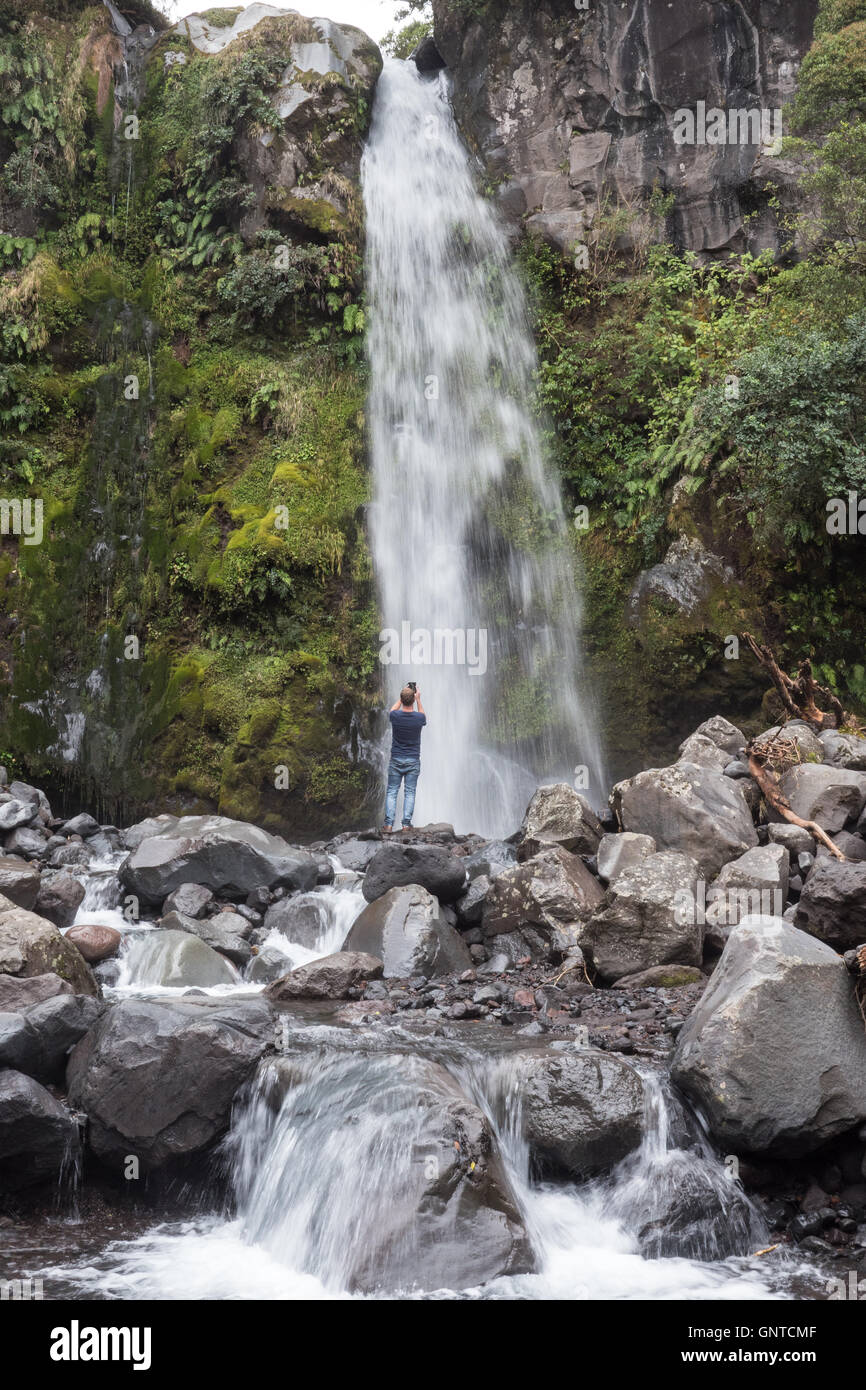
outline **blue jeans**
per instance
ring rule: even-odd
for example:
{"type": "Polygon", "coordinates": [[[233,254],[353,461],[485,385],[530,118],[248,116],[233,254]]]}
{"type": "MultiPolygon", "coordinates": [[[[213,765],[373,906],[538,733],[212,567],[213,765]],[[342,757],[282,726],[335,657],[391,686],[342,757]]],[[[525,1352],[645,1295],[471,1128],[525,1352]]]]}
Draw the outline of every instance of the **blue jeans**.
{"type": "Polygon", "coordinates": [[[385,819],[386,825],[393,825],[396,813],[397,797],[401,782],[405,777],[402,824],[406,826],[411,825],[417,784],[421,766],[419,758],[391,756],[388,772],[385,819]]]}

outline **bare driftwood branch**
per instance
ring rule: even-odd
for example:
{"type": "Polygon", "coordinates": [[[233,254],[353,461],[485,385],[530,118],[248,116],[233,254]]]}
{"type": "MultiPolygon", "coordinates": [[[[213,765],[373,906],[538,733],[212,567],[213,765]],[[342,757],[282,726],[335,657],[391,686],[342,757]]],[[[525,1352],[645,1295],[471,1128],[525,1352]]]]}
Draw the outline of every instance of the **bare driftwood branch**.
{"type": "Polygon", "coordinates": [[[856,717],[845,711],[837,696],[830,690],[815,681],[810,660],[806,659],[800,663],[796,677],[791,677],[780,668],[770,648],[757,642],[751,634],[743,632],[742,637],[755,657],[768,673],[781,700],[787,716],[792,719],[804,720],[817,729],[823,730],[847,727],[856,728],[860,725],[856,717]]]}
{"type": "Polygon", "coordinates": [[[757,784],[768,807],[778,813],[784,820],[807,830],[839,860],[844,862],[845,856],[828,835],[816,822],[806,820],[794,813],[781,790],[778,775],[771,766],[773,760],[781,758],[783,762],[794,762],[789,751],[792,746],[791,741],[779,738],[758,741],[752,739],[746,747],[750,772],[757,784]]]}

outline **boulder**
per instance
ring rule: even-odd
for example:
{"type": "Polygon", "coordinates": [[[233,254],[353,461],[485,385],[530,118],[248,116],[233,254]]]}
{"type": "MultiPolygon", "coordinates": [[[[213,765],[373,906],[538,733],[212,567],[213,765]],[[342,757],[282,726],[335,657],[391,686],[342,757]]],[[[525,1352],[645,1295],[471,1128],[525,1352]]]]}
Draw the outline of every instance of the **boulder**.
{"type": "Polygon", "coordinates": [[[190,918],[201,918],[214,900],[214,894],[210,889],[200,884],[191,882],[182,884],[167,897],[162,906],[162,915],[167,916],[174,911],[190,918]]]}
{"type": "Polygon", "coordinates": [[[514,1063],[518,1078],[523,1127],[534,1161],[544,1175],[584,1179],[608,1171],[641,1143],[644,1120],[644,1086],[638,1073],[620,1058],[602,1051],[575,1048],[567,1051],[546,1050],[521,1054],[514,1063]]]}
{"type": "Polygon", "coordinates": [[[365,953],[341,951],[299,967],[268,985],[264,992],[266,998],[274,1002],[285,1002],[300,998],[331,999],[345,999],[363,982],[380,978],[384,970],[383,961],[365,953]]]}
{"type": "Polygon", "coordinates": [[[721,959],[702,998],[680,1032],[672,1066],[672,1078],[705,1112],[711,1131],[725,1151],[771,1153],[784,1157],[810,1151],[863,1123],[866,1118],[866,1035],[844,962],[829,947],[778,918],[753,915],[732,929],[721,959]]]}
{"type": "Polygon", "coordinates": [[[698,983],[704,983],[707,977],[695,966],[671,963],[664,965],[658,965],[632,975],[622,977],[616,981],[617,987],[626,989],[659,988],[679,988],[698,983]]]}
{"type": "Polygon", "coordinates": [[[50,833],[41,826],[22,826],[4,837],[4,849],[7,855],[17,855],[26,859],[44,862],[50,858],[52,851],[49,847],[50,833]]]}
{"type": "Polygon", "coordinates": [[[84,840],[100,832],[101,827],[94,817],[87,813],[81,813],[65,821],[59,830],[64,836],[78,835],[84,840]]]}
{"type": "Polygon", "coordinates": [[[706,878],[713,878],[724,864],[758,843],[757,834],[742,789],[743,783],[726,777],[721,770],[679,762],[668,768],[647,770],[614,786],[610,801],[624,830],[650,835],[660,849],[677,851],[693,858],[706,878]]]}
{"type": "Polygon", "coordinates": [[[332,851],[341,864],[347,869],[363,873],[381,847],[381,842],[378,838],[371,840],[351,838],[344,841],[336,843],[332,846],[332,851]]]}
{"type": "Polygon", "coordinates": [[[49,1180],[56,1182],[64,1170],[73,1165],[80,1147],[79,1126],[66,1109],[36,1079],[14,1070],[0,1070],[0,1190],[14,1191],[49,1180]]]}
{"type": "Polygon", "coordinates": [[[486,938],[492,938],[528,927],[535,927],[544,939],[550,939],[554,934],[567,936],[577,945],[581,925],[604,898],[603,890],[580,858],[559,847],[554,847],[540,852],[530,860],[506,870],[493,882],[484,904],[481,930],[486,938]]]}
{"type": "Polygon", "coordinates": [[[595,855],[602,835],[602,827],[589,802],[566,782],[538,787],[528,805],[517,837],[517,858],[521,861],[527,860],[544,848],[558,845],[575,854],[595,855]]]}
{"type": "Polygon", "coordinates": [[[290,942],[313,951],[329,925],[329,919],[326,900],[320,893],[310,892],[280,899],[269,907],[264,918],[264,930],[268,932],[276,930],[290,942]]]}
{"type": "Polygon", "coordinates": [[[127,1155],[135,1153],[147,1173],[202,1155],[228,1128],[233,1100],[273,1038],[272,1012],[264,1000],[150,1000],[127,998],[114,1005],[72,1051],[66,1073],[70,1103],[88,1114],[88,1145],[96,1157],[120,1175],[127,1155]]]}
{"type": "Polygon", "coordinates": [[[856,820],[866,803],[866,774],[818,764],[808,763],[792,767],[782,776],[780,786],[792,810],[803,819],[815,821],[830,834],[842,829],[848,820],[856,820]]]}
{"type": "Polygon", "coordinates": [[[340,1251],[340,1285],[363,1293],[474,1288],[500,1276],[530,1271],[534,1264],[531,1246],[489,1121],[457,1079],[439,1063],[415,1055],[346,1053],[280,1058],[269,1066],[286,1090],[276,1122],[277,1134],[292,1133],[294,1142],[271,1150],[278,1174],[256,1182],[247,1220],[251,1240],[272,1236],[275,1221],[285,1223],[285,1240],[303,1238],[313,1247],[340,1251]],[[284,1200],[276,1212],[267,1184],[275,1180],[284,1200]],[[352,1133],[352,1145],[335,1143],[334,1135],[352,1133]],[[388,1182],[382,1182],[383,1154],[388,1165],[388,1182]],[[350,1202],[353,1218],[345,1219],[350,1202]]]}
{"type": "Polygon", "coordinates": [[[493,840],[485,842],[480,848],[462,857],[469,881],[482,874],[493,879],[516,862],[516,852],[513,845],[504,840],[493,840]]]}
{"type": "Polygon", "coordinates": [[[866,772],[866,737],[841,733],[837,730],[827,730],[818,735],[823,751],[823,761],[837,767],[842,767],[853,771],[866,772]]]}
{"type": "Polygon", "coordinates": [[[25,1009],[46,999],[62,995],[70,995],[74,992],[69,982],[52,973],[22,978],[6,974],[0,974],[0,1012],[7,1013],[25,1009]]]}
{"type": "Polygon", "coordinates": [[[167,824],[156,834],[143,839],[125,860],[119,872],[124,887],[147,904],[159,904],[183,883],[198,883],[220,894],[241,899],[257,886],[309,889],[316,884],[318,876],[316,860],[308,852],[294,848],[281,838],[252,825],[219,816],[166,817],[167,824]]]}
{"type": "Polygon", "coordinates": [[[286,955],[281,951],[273,947],[262,947],[252,958],[247,969],[245,978],[251,983],[260,984],[277,980],[284,976],[291,963],[286,955]]]}
{"type": "Polygon", "coordinates": [[[17,799],[13,798],[0,805],[0,834],[5,835],[21,826],[29,824],[36,817],[38,808],[31,803],[17,799]]]}
{"type": "Polygon", "coordinates": [[[370,862],[363,880],[362,891],[367,902],[371,903],[393,888],[414,884],[420,885],[442,902],[452,902],[463,893],[467,881],[465,869],[461,858],[452,854],[447,847],[438,845],[403,844],[384,844],[370,862]]]}
{"type": "Polygon", "coordinates": [[[42,876],[34,909],[37,914],[45,918],[61,929],[71,926],[85,894],[85,890],[82,884],[69,873],[47,873],[42,876]]]}
{"type": "Polygon", "coordinates": [[[731,761],[727,752],[707,737],[697,733],[692,735],[680,745],[680,761],[717,769],[724,771],[731,761]]]}
{"type": "Polygon", "coordinates": [[[21,977],[39,976],[52,972],[68,982],[76,993],[98,996],[98,987],[87,964],[75,946],[67,941],[53,924],[31,912],[21,909],[0,896],[0,972],[21,977]]]}
{"type": "Polygon", "coordinates": [[[699,872],[697,864],[689,856],[671,851],[661,851],[647,857],[620,875],[609,889],[606,901],[598,907],[580,934],[580,945],[602,980],[610,982],[654,966],[674,962],[698,967],[702,959],[704,934],[700,914],[684,910],[684,905],[694,901],[699,872]]]}
{"type": "Polygon", "coordinates": [[[647,856],[656,852],[657,846],[652,837],[628,832],[616,833],[608,833],[604,835],[598,847],[597,856],[598,873],[600,878],[609,884],[614,882],[623,872],[643,861],[647,856]]]}
{"type": "Polygon", "coordinates": [[[342,953],[363,953],[383,961],[385,978],[419,975],[426,978],[460,972],[473,966],[468,949],[457,931],[445,921],[438,902],[425,888],[418,884],[391,888],[367,906],[354,922],[341,948],[342,953]]]}
{"type": "Polygon", "coordinates": [[[156,929],[138,933],[127,946],[124,961],[132,978],[139,986],[156,985],[177,988],[208,988],[223,984],[237,983],[239,975],[227,958],[190,932],[174,930],[156,929]]]}
{"type": "Polygon", "coordinates": [[[797,928],[826,943],[840,953],[866,942],[866,862],[839,861],[829,856],[816,862],[808,876],[797,906],[794,922],[797,928]]]}
{"type": "MultiPolygon", "coordinates": [[[[842,830],[837,832],[832,837],[833,842],[849,862],[863,862],[866,858],[866,841],[860,833],[854,833],[842,830]]],[[[824,844],[818,842],[810,852],[819,860],[829,857],[835,858],[824,844]]]]}
{"type": "Polygon", "coordinates": [[[785,821],[771,823],[768,827],[769,839],[771,843],[783,845],[788,851],[790,857],[795,859],[800,853],[807,853],[814,854],[816,843],[810,832],[802,828],[785,821]]]}
{"type": "Polygon", "coordinates": [[[65,934],[65,939],[72,942],[89,965],[94,965],[118,954],[123,938],[121,932],[114,928],[101,924],[92,924],[86,923],[70,928],[65,934]]]}
{"type": "Polygon", "coordinates": [[[47,798],[41,790],[31,785],[15,780],[8,786],[8,793],[14,798],[29,804],[33,807],[35,812],[43,809],[50,817],[51,809],[47,798]]]}
{"type": "Polygon", "coordinates": [[[475,926],[481,922],[485,900],[491,886],[491,879],[484,874],[480,874],[470,880],[468,887],[461,897],[457,899],[454,905],[460,926],[464,928],[475,926]]]}
{"type": "MultiPolygon", "coordinates": [[[[731,758],[736,758],[747,743],[746,737],[740,729],[721,716],[714,716],[702,723],[691,737],[703,737],[708,739],[731,758]]],[[[680,746],[681,754],[685,745],[680,746]]]]}
{"type": "MultiPolygon", "coordinates": [[[[722,904],[724,911],[723,921],[733,926],[747,915],[781,916],[788,894],[790,866],[789,852],[782,844],[770,843],[752,849],[724,866],[713,884],[709,896],[722,904]]],[[[707,914],[708,919],[713,911],[712,904],[707,914]]]]}
{"type": "Polygon", "coordinates": [[[779,734],[796,745],[801,763],[821,763],[825,757],[824,748],[819,736],[810,725],[800,720],[793,720],[783,725],[776,725],[757,736],[756,742],[773,741],[779,734]]]}
{"type": "Polygon", "coordinates": [[[224,912],[208,919],[195,919],[173,911],[159,920],[158,926],[160,930],[191,934],[240,967],[245,966],[251,958],[251,948],[246,938],[251,930],[251,924],[237,913],[224,912]]]}
{"type": "Polygon", "coordinates": [[[63,1080],[68,1052],[95,1024],[104,1006],[94,998],[79,994],[59,994],[15,1012],[0,1013],[0,1067],[8,1067],[27,1074],[44,1083],[59,1082],[63,1080]]]}
{"type": "Polygon", "coordinates": [[[26,863],[16,857],[0,855],[0,895],[19,907],[29,910],[35,906],[40,887],[40,873],[36,865],[26,863]]]}

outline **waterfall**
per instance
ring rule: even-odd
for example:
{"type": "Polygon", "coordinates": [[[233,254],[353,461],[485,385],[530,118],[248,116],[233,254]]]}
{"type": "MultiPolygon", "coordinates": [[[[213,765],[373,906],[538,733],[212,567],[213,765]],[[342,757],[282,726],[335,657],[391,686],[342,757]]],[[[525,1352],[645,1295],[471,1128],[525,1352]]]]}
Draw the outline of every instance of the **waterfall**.
{"type": "Polygon", "coordinates": [[[368,407],[374,487],[369,523],[383,622],[381,657],[388,706],[408,678],[417,680],[429,722],[424,732],[416,821],[442,820],[492,836],[513,832],[538,781],[569,780],[599,803],[606,783],[581,648],[581,603],[568,524],[557,487],[546,466],[534,396],[536,358],[520,285],[510,260],[507,238],[493,207],[476,189],[474,171],[452,116],[446,74],[423,78],[412,63],[389,60],[379,80],[371,132],[362,167],[367,229],[366,273],[370,312],[368,347],[371,376],[368,407]]]}

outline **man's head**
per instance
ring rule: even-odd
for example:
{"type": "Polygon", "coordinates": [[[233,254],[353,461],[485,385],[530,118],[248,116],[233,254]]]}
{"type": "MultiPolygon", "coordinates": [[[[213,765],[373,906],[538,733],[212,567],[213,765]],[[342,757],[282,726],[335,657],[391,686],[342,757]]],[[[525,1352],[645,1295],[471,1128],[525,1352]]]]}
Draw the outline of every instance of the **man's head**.
{"type": "Polygon", "coordinates": [[[415,691],[408,685],[401,690],[400,697],[401,703],[404,708],[411,708],[415,700],[415,691]]]}

